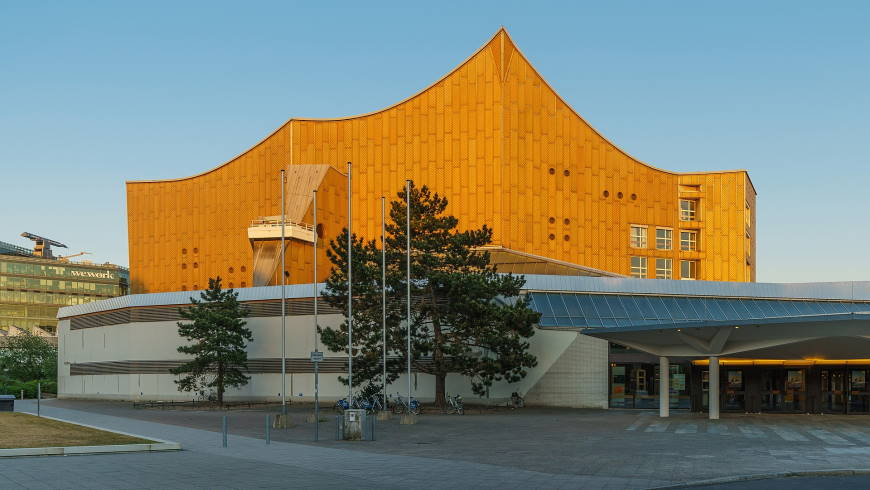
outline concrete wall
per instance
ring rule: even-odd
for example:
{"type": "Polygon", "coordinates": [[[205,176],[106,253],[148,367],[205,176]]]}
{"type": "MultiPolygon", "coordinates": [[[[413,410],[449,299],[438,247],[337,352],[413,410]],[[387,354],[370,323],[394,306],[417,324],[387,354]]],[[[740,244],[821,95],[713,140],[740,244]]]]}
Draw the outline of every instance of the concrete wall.
{"type": "MultiPolygon", "coordinates": [[[[176,351],[183,341],[177,334],[177,324],[173,321],[134,323],[70,330],[70,319],[59,321],[59,397],[131,400],[191,400],[193,394],[179,392],[174,382],[176,376],[169,374],[124,374],[70,375],[71,364],[107,361],[130,361],[179,360],[185,357],[176,351]]],[[[575,407],[607,407],[607,342],[583,336],[574,331],[540,330],[531,338],[530,352],[536,356],[538,365],[528,371],[528,375],[518,383],[496,383],[489,392],[489,399],[473,394],[468,378],[458,375],[448,375],[447,390],[449,394],[461,393],[467,402],[504,402],[514,390],[525,395],[529,404],[575,407]]],[[[248,345],[248,358],[275,358],[281,355],[281,317],[248,318],[248,327],[253,331],[254,341],[248,345]]],[[[253,373],[249,384],[239,389],[231,389],[226,394],[227,400],[281,400],[281,374],[253,373]]],[[[288,358],[307,358],[314,345],[313,320],[311,316],[287,316],[287,339],[286,350],[288,358]]],[[[314,392],[314,376],[310,373],[293,373],[288,370],[286,382],[289,400],[312,401],[314,392]]],[[[334,400],[346,395],[347,388],[339,382],[337,373],[322,373],[320,377],[320,395],[323,400],[334,400]]],[[[434,377],[418,373],[412,381],[417,398],[426,402],[434,397],[434,377]]],[[[388,387],[388,393],[407,392],[407,379],[403,376],[388,387]]],[[[320,325],[338,325],[343,318],[339,315],[320,315],[320,325]]],[[[339,353],[327,353],[326,357],[341,357],[339,353]]]]}

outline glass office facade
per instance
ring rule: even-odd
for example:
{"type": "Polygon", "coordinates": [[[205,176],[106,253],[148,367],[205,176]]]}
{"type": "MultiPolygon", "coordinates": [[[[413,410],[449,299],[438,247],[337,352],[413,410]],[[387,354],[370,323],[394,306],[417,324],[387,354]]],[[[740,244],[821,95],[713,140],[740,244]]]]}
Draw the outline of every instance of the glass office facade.
{"type": "Polygon", "coordinates": [[[59,307],[85,303],[128,294],[129,273],[127,269],[111,264],[90,264],[66,262],[23,255],[0,254],[0,330],[12,326],[27,329],[38,327],[54,333],[57,323],[56,316],[59,307]]]}

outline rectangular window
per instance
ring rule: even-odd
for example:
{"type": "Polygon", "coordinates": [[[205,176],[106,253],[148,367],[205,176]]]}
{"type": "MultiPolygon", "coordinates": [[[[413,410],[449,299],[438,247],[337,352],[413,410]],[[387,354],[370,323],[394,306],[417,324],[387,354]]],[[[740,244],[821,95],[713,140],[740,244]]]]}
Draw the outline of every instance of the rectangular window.
{"type": "Polygon", "coordinates": [[[680,232],[680,249],[683,251],[698,251],[698,231],[686,231],[684,230],[680,232]]]}
{"type": "Polygon", "coordinates": [[[697,209],[698,201],[695,199],[680,199],[680,217],[681,221],[693,221],[697,220],[697,209]]]}
{"type": "Polygon", "coordinates": [[[664,228],[656,228],[656,248],[660,250],[672,250],[672,234],[673,230],[664,228]]]}
{"type": "Polygon", "coordinates": [[[631,276],[637,278],[647,278],[647,257],[640,257],[632,256],[631,259],[631,276]]]}
{"type": "Polygon", "coordinates": [[[631,225],[630,247],[635,248],[647,248],[647,227],[638,225],[631,225]]]}
{"type": "Polygon", "coordinates": [[[656,279],[672,279],[672,259],[656,258],[656,279]]]}
{"type": "Polygon", "coordinates": [[[697,279],[698,275],[698,262],[690,260],[681,260],[681,279],[689,279],[693,280],[697,279]]]}

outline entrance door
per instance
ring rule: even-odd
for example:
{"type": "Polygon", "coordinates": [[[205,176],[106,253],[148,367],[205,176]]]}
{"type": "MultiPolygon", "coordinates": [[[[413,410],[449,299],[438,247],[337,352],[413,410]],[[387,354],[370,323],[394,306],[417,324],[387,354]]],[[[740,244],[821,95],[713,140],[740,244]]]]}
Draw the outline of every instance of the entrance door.
{"type": "Polygon", "coordinates": [[[849,368],[849,404],[848,413],[866,413],[870,412],[870,385],[867,376],[870,370],[862,368],[860,369],[849,368]]]}
{"type": "Polygon", "coordinates": [[[762,372],[762,401],[761,405],[762,411],[777,412],[795,412],[804,411],[806,399],[805,369],[769,369],[762,372]]]}
{"type": "Polygon", "coordinates": [[[821,369],[821,392],[822,404],[821,409],[824,412],[837,413],[844,413],[846,404],[845,373],[843,369],[821,369]]]}
{"type": "Polygon", "coordinates": [[[743,369],[726,369],[725,390],[723,401],[723,410],[745,411],[745,392],[743,376],[743,369]]]}

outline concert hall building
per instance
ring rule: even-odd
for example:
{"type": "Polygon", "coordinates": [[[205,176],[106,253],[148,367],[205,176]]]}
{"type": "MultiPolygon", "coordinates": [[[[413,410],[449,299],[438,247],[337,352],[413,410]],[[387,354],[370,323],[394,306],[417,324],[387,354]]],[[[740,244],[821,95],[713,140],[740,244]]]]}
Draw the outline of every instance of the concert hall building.
{"type": "MultiPolygon", "coordinates": [[[[178,309],[218,274],[252,311],[248,321],[255,340],[248,346],[250,385],[227,393],[228,399],[280,400],[282,391],[299,400],[313,398],[313,367],[307,355],[315,346],[312,312],[313,282],[323,282],[330,270],[324,246],[346,226],[348,197],[353,207],[352,231],[368,239],[380,239],[380,196],[394,198],[407,178],[447,197],[461,227],[492,226],[495,242],[488,249],[499,271],[525,274],[527,281],[522,293],[542,316],[529,345],[538,362],[518,384],[494,384],[484,401],[498,403],[517,390],[531,404],[572,407],[658,408],[663,417],[673,408],[706,411],[715,419],[720,411],[756,412],[870,413],[870,283],[756,284],[756,192],[745,170],[674,173],[640,162],[599,134],[550,87],[502,29],[463,63],[423,91],[392,106],[367,114],[337,119],[292,118],[252,148],[213,169],[187,178],[127,182],[131,295],[60,309],[59,397],[169,400],[191,399],[178,391],[168,370],[184,361],[178,352],[178,309]],[[281,170],[286,171],[286,270],[288,286],[287,387],[280,385],[281,345],[280,262],[281,170]],[[312,271],[315,233],[319,239],[317,278],[312,271]],[[352,188],[348,196],[347,162],[352,162],[352,188]],[[316,189],[318,222],[315,227],[312,194],[316,189]]],[[[321,366],[321,397],[334,400],[346,392],[337,377],[346,371],[346,355],[328,352],[321,366]]],[[[450,375],[447,390],[477,401],[466,378],[450,375]]],[[[414,390],[424,401],[432,392],[432,377],[413,373],[414,390]]],[[[321,305],[320,325],[340,325],[344,313],[321,305]]],[[[408,382],[400,378],[393,393],[408,382]]]]}

